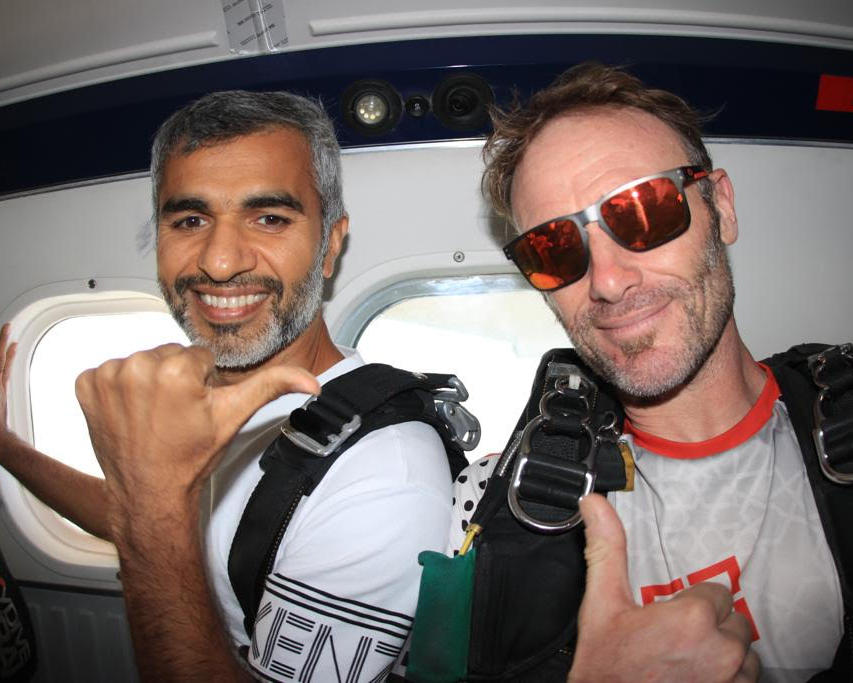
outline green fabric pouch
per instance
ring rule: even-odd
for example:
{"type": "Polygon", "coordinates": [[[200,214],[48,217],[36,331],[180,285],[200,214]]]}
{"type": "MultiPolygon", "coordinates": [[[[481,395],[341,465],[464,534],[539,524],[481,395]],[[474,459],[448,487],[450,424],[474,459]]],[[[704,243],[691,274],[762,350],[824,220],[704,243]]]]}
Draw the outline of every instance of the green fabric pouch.
{"type": "Polygon", "coordinates": [[[452,558],[434,551],[422,551],[417,558],[423,568],[406,672],[406,678],[414,683],[453,683],[466,680],[471,618],[471,609],[476,551],[473,547],[468,552],[452,558]]]}

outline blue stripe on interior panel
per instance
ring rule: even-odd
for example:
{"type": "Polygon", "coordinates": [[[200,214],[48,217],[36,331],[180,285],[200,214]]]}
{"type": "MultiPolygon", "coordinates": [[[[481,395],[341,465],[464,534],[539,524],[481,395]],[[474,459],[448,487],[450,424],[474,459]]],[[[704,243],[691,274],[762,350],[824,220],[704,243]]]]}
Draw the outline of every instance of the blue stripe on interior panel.
{"type": "Polygon", "coordinates": [[[233,59],[97,84],[0,107],[0,194],[105,176],[142,171],[148,167],[149,144],[156,128],[174,109],[207,92],[223,89],[286,89],[321,97],[337,125],[342,146],[408,143],[473,137],[487,130],[461,132],[446,128],[431,114],[419,119],[404,115],[397,128],[380,137],[366,137],[344,125],[340,112],[340,95],[350,83],[363,77],[388,80],[405,99],[418,93],[429,98],[441,79],[458,72],[475,72],[490,82],[499,103],[507,103],[515,89],[523,96],[549,83],[563,68],[588,59],[626,65],[650,84],[675,91],[705,112],[720,111],[705,127],[710,136],[810,140],[853,144],[853,113],[815,111],[818,80],[821,73],[853,77],[853,51],[767,42],[663,36],[598,35],[518,35],[414,40],[326,48],[233,59]]]}

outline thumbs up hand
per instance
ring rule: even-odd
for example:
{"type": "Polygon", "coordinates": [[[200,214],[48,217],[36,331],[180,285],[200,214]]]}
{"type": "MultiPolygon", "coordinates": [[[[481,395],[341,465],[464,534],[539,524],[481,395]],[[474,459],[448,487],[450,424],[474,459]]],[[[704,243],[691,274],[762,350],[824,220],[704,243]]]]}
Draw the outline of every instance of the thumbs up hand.
{"type": "Polygon", "coordinates": [[[578,625],[579,634],[573,665],[568,678],[569,683],[583,683],[597,681],[629,681],[730,682],[745,683],[757,680],[760,672],[759,657],[750,649],[751,629],[746,619],[732,609],[732,596],[724,586],[712,583],[700,583],[680,592],[671,600],[640,606],[633,599],[628,577],[625,531],[614,509],[601,495],[593,494],[582,500],[580,506],[586,528],[586,549],[587,575],[585,595],[580,609],[578,625]]]}
{"type": "Polygon", "coordinates": [[[319,393],[319,386],[315,378],[304,369],[281,365],[264,368],[231,385],[214,386],[215,368],[212,355],[207,349],[169,344],[119,360],[112,360],[81,374],[76,383],[77,397],[85,415],[94,449],[105,476],[111,524],[133,517],[160,513],[179,512],[193,503],[203,483],[210,475],[236,432],[262,405],[287,392],[319,393]]]}

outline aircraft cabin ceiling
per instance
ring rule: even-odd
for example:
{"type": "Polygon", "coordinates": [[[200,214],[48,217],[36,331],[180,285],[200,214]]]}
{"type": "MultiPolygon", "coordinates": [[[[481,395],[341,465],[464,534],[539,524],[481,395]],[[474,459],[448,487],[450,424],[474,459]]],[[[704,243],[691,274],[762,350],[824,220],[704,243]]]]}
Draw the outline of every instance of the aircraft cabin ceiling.
{"type": "Polygon", "coordinates": [[[853,49],[853,4],[848,0],[653,0],[615,1],[605,5],[587,0],[536,0],[532,3],[509,0],[432,0],[428,3],[411,0],[372,0],[366,4],[345,0],[66,0],[4,0],[0,5],[0,105],[80,86],[149,72],[239,57],[238,52],[293,51],[350,44],[465,35],[510,34],[550,32],[588,34],[615,33],[724,37],[853,49]],[[245,42],[258,27],[274,38],[259,48],[257,40],[245,42]],[[236,24],[254,12],[254,21],[236,24]]]}
{"type": "Polygon", "coordinates": [[[714,115],[705,127],[709,138],[853,145],[853,2],[849,0],[617,0],[606,6],[586,0],[432,0],[428,3],[411,0],[165,0],[1,0],[0,11],[0,196],[110,177],[146,174],[150,136],[171,111],[208,92],[225,89],[288,90],[319,97],[336,123],[342,148],[479,138],[487,131],[486,105],[492,101],[502,104],[544,86],[568,66],[591,59],[626,66],[648,83],[677,92],[702,111],[714,115]],[[354,120],[354,104],[366,88],[379,88],[392,114],[387,126],[365,126],[354,120]]]}

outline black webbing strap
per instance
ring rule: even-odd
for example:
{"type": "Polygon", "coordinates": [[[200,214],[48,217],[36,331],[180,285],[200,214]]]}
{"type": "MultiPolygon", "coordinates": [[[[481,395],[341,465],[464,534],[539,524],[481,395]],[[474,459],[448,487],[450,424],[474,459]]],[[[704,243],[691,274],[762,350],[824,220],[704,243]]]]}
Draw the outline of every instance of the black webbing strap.
{"type": "MultiPolygon", "coordinates": [[[[363,366],[341,376],[325,385],[319,399],[293,411],[290,417],[290,424],[299,431],[317,440],[326,441],[330,435],[335,434],[355,415],[366,415],[401,393],[415,389],[434,391],[448,386],[451,375],[413,373],[377,363],[363,366]]],[[[355,434],[350,439],[358,439],[367,432],[362,431],[355,434]]]]}
{"type": "Polygon", "coordinates": [[[329,455],[321,456],[295,444],[284,434],[277,437],[266,450],[261,459],[262,477],[250,497],[237,528],[229,553],[228,570],[230,580],[244,613],[244,625],[250,638],[263,591],[265,578],[271,570],[282,538],[292,515],[302,497],[310,495],[327,471],[342,453],[372,431],[390,425],[410,421],[424,422],[434,427],[443,441],[454,478],[467,463],[447,424],[437,415],[433,393],[448,388],[452,375],[412,373],[381,364],[367,364],[325,383],[321,395],[315,400],[291,412],[289,425],[322,446],[358,415],[361,421],[358,429],[335,446],[329,455]]]}
{"type": "MultiPolygon", "coordinates": [[[[599,435],[610,426],[617,433],[621,433],[624,417],[624,412],[613,388],[590,371],[573,349],[553,349],[543,357],[534,387],[524,413],[517,428],[524,428],[522,421],[525,417],[528,423],[539,411],[541,398],[544,393],[553,389],[561,374],[554,369],[566,365],[576,366],[594,383],[595,391],[590,397],[589,425],[593,435],[599,435]]],[[[540,457],[545,462],[555,458],[561,461],[578,462],[589,445],[582,435],[584,431],[578,423],[582,411],[575,397],[570,392],[567,396],[555,395],[549,403],[550,418],[544,423],[542,430],[533,437],[532,454],[540,457]]],[[[633,463],[626,463],[624,456],[614,443],[602,444],[595,462],[596,477],[595,490],[603,493],[631,488],[633,474],[626,469],[633,463]]],[[[570,478],[576,477],[569,466],[567,471],[570,478]]],[[[578,506],[575,499],[573,506],[578,506]]]]}

